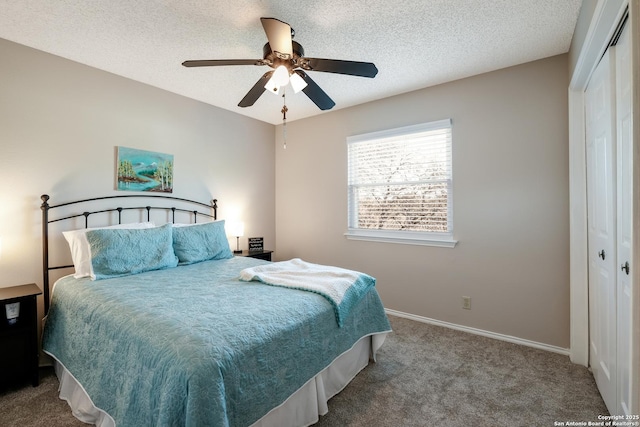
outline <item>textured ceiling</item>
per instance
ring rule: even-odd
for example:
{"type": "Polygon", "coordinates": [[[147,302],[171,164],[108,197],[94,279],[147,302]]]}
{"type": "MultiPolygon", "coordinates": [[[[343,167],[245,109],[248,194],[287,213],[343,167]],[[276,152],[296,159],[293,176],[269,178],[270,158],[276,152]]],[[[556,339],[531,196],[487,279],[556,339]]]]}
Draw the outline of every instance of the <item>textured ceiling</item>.
{"type": "MultiPolygon", "coordinates": [[[[303,0],[295,1],[273,0],[0,0],[0,37],[273,124],[281,123],[282,98],[265,92],[252,107],[241,108],[236,105],[269,67],[239,66],[188,68],[180,66],[184,60],[205,59],[260,59],[266,39],[259,17],[273,17],[289,23],[296,33],[295,40],[303,46],[307,57],[374,62],[380,71],[374,79],[317,72],[308,73],[336,103],[334,110],[498,69],[568,52],[582,0],[303,0]]],[[[287,92],[288,121],[323,113],[302,93],[289,93],[287,92]]]]}

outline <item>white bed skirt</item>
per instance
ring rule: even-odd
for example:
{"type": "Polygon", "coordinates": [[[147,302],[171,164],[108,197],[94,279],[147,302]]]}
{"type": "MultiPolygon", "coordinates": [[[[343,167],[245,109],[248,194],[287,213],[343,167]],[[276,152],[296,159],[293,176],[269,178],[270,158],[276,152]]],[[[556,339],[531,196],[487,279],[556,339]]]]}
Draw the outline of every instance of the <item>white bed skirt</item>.
{"type": "MultiPolygon", "coordinates": [[[[385,341],[387,332],[365,337],[359,340],[352,348],[336,358],[332,363],[295,392],[283,403],[272,410],[255,423],[251,427],[304,427],[314,424],[319,420],[319,416],[328,413],[327,401],[337,394],[363,369],[368,365],[370,359],[375,360],[376,353],[385,341]]],[[[105,412],[94,405],[82,386],[64,366],[54,358],[56,374],[60,382],[59,397],[68,402],[74,416],[81,421],[101,427],[115,427],[115,421],[105,412]]]]}

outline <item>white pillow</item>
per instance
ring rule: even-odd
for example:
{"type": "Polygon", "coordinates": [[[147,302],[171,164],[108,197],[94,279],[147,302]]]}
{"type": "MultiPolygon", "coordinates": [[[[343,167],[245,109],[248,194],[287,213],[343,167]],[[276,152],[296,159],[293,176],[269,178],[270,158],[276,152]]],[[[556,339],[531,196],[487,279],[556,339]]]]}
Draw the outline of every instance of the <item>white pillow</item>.
{"type": "Polygon", "coordinates": [[[74,278],[88,277],[93,275],[90,246],[86,237],[86,232],[92,230],[110,228],[131,229],[152,228],[156,226],[151,222],[145,222],[141,223],[134,223],[122,224],[106,227],[102,227],[81,229],[62,232],[69,245],[75,270],[74,278]]]}

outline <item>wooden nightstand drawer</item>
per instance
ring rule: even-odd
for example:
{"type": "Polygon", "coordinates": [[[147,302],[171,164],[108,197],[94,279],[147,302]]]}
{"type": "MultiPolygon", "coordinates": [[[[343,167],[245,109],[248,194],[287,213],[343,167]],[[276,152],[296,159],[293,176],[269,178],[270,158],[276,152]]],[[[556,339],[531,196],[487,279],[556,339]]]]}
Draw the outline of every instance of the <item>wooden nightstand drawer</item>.
{"type": "Polygon", "coordinates": [[[236,256],[240,256],[249,257],[271,261],[273,251],[270,250],[254,251],[243,250],[241,254],[235,254],[236,256]]]}

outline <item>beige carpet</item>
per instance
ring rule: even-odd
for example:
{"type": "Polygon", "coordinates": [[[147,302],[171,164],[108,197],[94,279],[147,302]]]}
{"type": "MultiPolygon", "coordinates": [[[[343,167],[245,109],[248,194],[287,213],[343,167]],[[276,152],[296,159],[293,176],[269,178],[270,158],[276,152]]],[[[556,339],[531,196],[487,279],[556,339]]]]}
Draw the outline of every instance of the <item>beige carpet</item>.
{"type": "Polygon", "coordinates": [[[5,427],[57,427],[88,426],[81,422],[73,416],[67,403],[56,396],[59,384],[52,368],[40,368],[40,385],[34,388],[28,382],[24,387],[13,390],[0,390],[0,426],[5,427]]]}
{"type": "Polygon", "coordinates": [[[475,426],[554,426],[554,421],[597,421],[598,414],[608,414],[591,374],[587,368],[572,364],[566,356],[395,317],[390,317],[394,332],[378,354],[378,363],[366,367],[344,391],[330,402],[328,414],[319,421],[318,426],[437,426],[442,427],[475,426]]]}
{"type": "MultiPolygon", "coordinates": [[[[555,421],[597,421],[597,415],[608,413],[587,368],[572,364],[566,356],[560,355],[396,317],[390,317],[394,331],[378,354],[378,362],[365,368],[346,389],[329,402],[329,412],[316,426],[408,427],[413,426],[553,426],[555,421]]],[[[85,426],[72,416],[67,404],[57,398],[58,382],[50,369],[43,369],[40,387],[33,388],[28,385],[17,390],[0,392],[0,427],[85,426]]]]}

